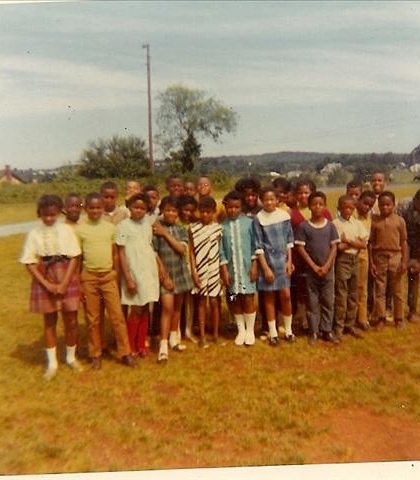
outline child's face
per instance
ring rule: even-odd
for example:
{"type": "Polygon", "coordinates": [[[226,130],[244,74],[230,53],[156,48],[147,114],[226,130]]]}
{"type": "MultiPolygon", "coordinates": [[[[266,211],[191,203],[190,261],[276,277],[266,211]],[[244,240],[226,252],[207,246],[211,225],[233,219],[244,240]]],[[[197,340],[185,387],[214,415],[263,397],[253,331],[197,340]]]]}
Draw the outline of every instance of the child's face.
{"type": "Polygon", "coordinates": [[[162,211],[162,215],[164,223],[168,225],[172,225],[176,223],[178,219],[178,212],[177,208],[171,205],[167,204],[163,209],[162,211]]]}
{"type": "Polygon", "coordinates": [[[384,191],[386,183],[385,180],[385,175],[381,173],[376,173],[372,176],[371,181],[371,185],[373,192],[377,195],[378,195],[383,191],[384,191]]]}
{"type": "Polygon", "coordinates": [[[66,202],[64,208],[65,213],[66,217],[67,220],[73,223],[77,223],[80,217],[80,216],[82,209],[82,200],[78,197],[71,197],[66,200],[66,202]]]}
{"type": "Polygon", "coordinates": [[[141,200],[137,200],[131,204],[129,208],[131,215],[131,219],[134,220],[139,220],[143,219],[146,214],[148,209],[146,203],[141,200]]]}
{"type": "Polygon", "coordinates": [[[323,218],[323,215],[325,207],[325,203],[322,197],[314,197],[311,201],[311,202],[308,206],[313,218],[315,219],[319,219],[323,218]]]}
{"type": "Polygon", "coordinates": [[[92,198],[85,206],[85,210],[89,220],[96,221],[100,219],[103,213],[104,209],[102,200],[98,198],[92,198]]]}
{"type": "Polygon", "coordinates": [[[348,188],[347,189],[347,195],[348,195],[353,198],[354,201],[357,201],[360,196],[362,192],[362,191],[361,187],[350,187],[348,188]]]}
{"type": "Polygon", "coordinates": [[[210,179],[207,177],[202,177],[198,179],[197,184],[197,190],[199,194],[200,197],[210,195],[212,191],[212,185],[210,179]]]}
{"type": "Polygon", "coordinates": [[[194,220],[195,216],[195,212],[196,208],[193,204],[187,204],[182,206],[180,214],[181,220],[186,223],[190,223],[194,220]]]}
{"type": "Polygon", "coordinates": [[[194,197],[196,194],[196,188],[194,183],[192,182],[185,182],[184,187],[184,194],[190,196],[194,197]]]}
{"type": "Polygon", "coordinates": [[[147,191],[146,194],[149,199],[150,205],[150,209],[153,211],[156,207],[159,201],[159,193],[156,191],[150,190],[152,191],[147,191]]]}
{"type": "Polygon", "coordinates": [[[103,205],[105,212],[111,212],[115,210],[118,193],[115,189],[105,189],[101,194],[103,205]]]}
{"type": "Polygon", "coordinates": [[[169,181],[167,188],[169,194],[174,196],[176,197],[180,197],[184,192],[184,183],[182,179],[180,178],[174,178],[169,181]]]}
{"type": "Polygon", "coordinates": [[[365,217],[373,207],[373,206],[375,202],[374,198],[369,197],[365,197],[363,198],[358,200],[356,207],[359,214],[365,217]]]}
{"type": "Polygon", "coordinates": [[[215,212],[213,209],[206,207],[201,207],[199,210],[200,215],[200,219],[203,224],[206,225],[210,224],[213,220],[215,212]]]}
{"type": "Polygon", "coordinates": [[[307,185],[304,185],[300,186],[296,194],[296,199],[299,206],[300,207],[307,207],[308,205],[308,198],[311,192],[310,187],[307,185]]]}
{"type": "Polygon", "coordinates": [[[276,188],[276,194],[278,198],[279,202],[283,203],[287,203],[287,202],[289,199],[289,192],[285,190],[281,187],[277,187],[279,188],[276,188]]]}
{"type": "Polygon", "coordinates": [[[242,207],[242,203],[240,200],[234,199],[228,199],[226,204],[225,205],[225,209],[227,217],[228,218],[233,220],[237,218],[241,213],[242,207]]]}
{"type": "Polygon", "coordinates": [[[126,187],[126,197],[127,199],[136,194],[141,192],[141,188],[139,183],[136,181],[128,181],[126,187]]]}
{"type": "Polygon", "coordinates": [[[39,216],[44,224],[44,225],[49,226],[51,226],[55,224],[58,219],[60,215],[60,209],[55,206],[49,206],[41,209],[39,213],[39,216]]]}
{"type": "Polygon", "coordinates": [[[346,219],[344,220],[349,220],[353,213],[355,207],[354,206],[354,201],[347,200],[343,200],[339,202],[338,209],[342,218],[346,219]]]}
{"type": "Polygon", "coordinates": [[[252,209],[256,207],[258,203],[258,195],[256,191],[251,188],[246,188],[244,191],[243,198],[244,204],[248,207],[252,209]]]}
{"type": "Polygon", "coordinates": [[[394,210],[395,205],[391,197],[385,196],[380,199],[378,205],[381,217],[386,217],[390,215],[394,210]]]}
{"type": "Polygon", "coordinates": [[[276,210],[278,204],[278,200],[276,195],[274,191],[267,191],[269,192],[265,192],[261,200],[262,202],[263,207],[266,212],[272,212],[276,210]]]}

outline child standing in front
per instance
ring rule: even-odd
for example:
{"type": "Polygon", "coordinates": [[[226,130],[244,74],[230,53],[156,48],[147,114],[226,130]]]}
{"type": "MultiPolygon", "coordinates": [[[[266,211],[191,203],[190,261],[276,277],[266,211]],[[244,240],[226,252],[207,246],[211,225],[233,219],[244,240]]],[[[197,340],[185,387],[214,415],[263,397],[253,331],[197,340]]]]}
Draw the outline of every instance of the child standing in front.
{"type": "Polygon", "coordinates": [[[226,289],[238,330],[237,336],[235,340],[235,345],[253,345],[255,341],[254,329],[256,313],[255,301],[256,281],[258,274],[258,268],[255,253],[255,239],[253,229],[253,220],[242,213],[242,194],[233,190],[223,198],[227,218],[222,223],[222,237],[220,243],[220,265],[221,277],[226,289]]]}
{"type": "Polygon", "coordinates": [[[408,254],[407,235],[406,225],[404,219],[395,213],[395,195],[389,191],[383,191],[378,198],[378,206],[380,215],[372,218],[371,232],[369,243],[369,254],[370,268],[374,281],[374,308],[375,326],[380,327],[384,326],[386,321],[386,292],[388,281],[393,301],[393,316],[396,328],[402,328],[404,310],[403,306],[402,283],[403,274],[407,271],[408,254]]]}
{"type": "Polygon", "coordinates": [[[213,336],[214,343],[219,343],[219,325],[221,313],[221,307],[220,298],[222,291],[222,285],[220,277],[220,264],[219,246],[222,230],[221,225],[214,221],[217,206],[215,201],[211,196],[206,196],[199,199],[198,208],[200,217],[200,221],[190,224],[190,238],[191,270],[195,288],[192,292],[198,296],[197,305],[197,309],[200,333],[200,341],[199,345],[204,348],[208,347],[205,336],[206,304],[209,299],[210,313],[212,322],[213,336]]]}
{"type": "Polygon", "coordinates": [[[118,248],[119,258],[122,275],[121,304],[130,306],[130,311],[127,321],[128,336],[132,353],[143,357],[147,355],[146,340],[149,322],[149,302],[156,302],[159,298],[159,279],[157,257],[152,245],[152,227],[147,214],[149,204],[147,196],[141,193],[136,193],[125,202],[130,212],[130,218],[123,220],[117,227],[116,243],[118,248]]]}
{"type": "Polygon", "coordinates": [[[117,344],[117,350],[123,364],[130,367],[135,366],[135,361],[131,353],[124,316],[121,307],[118,280],[118,254],[115,242],[115,225],[103,219],[103,203],[100,193],[91,193],[86,196],[85,205],[87,216],[86,222],[79,224],[76,228],[76,233],[83,253],[83,269],[81,275],[82,290],[85,298],[86,312],[88,327],[88,348],[91,359],[91,368],[98,371],[101,367],[102,361],[102,346],[100,328],[101,306],[102,299],[114,331],[117,344]]]}
{"type": "Polygon", "coordinates": [[[336,256],[337,246],[340,240],[336,229],[332,222],[325,218],[324,213],[326,202],[325,193],[318,191],[309,194],[308,205],[311,212],[311,218],[301,223],[297,232],[295,242],[299,254],[303,259],[305,267],[308,297],[308,321],[309,325],[308,342],[311,346],[315,344],[320,333],[325,341],[336,344],[340,342],[332,332],[333,324],[334,302],[334,261],[336,256]]]}
{"type": "Polygon", "coordinates": [[[163,266],[161,275],[160,300],[161,306],[160,329],[160,344],[157,362],[166,362],[168,358],[168,336],[169,338],[169,346],[172,350],[180,352],[186,349],[185,345],[180,343],[179,334],[180,316],[186,293],[193,289],[193,284],[186,260],[188,241],[188,233],[184,226],[178,223],[179,213],[179,198],[174,196],[165,196],[161,202],[161,210],[162,218],[157,220],[153,225],[153,244],[163,266]]]}
{"type": "Polygon", "coordinates": [[[32,278],[30,300],[30,312],[41,313],[44,319],[44,329],[47,360],[47,367],[44,377],[48,381],[56,375],[58,367],[56,348],[57,342],[57,330],[58,311],[62,312],[65,327],[66,349],[66,362],[69,367],[79,371],[82,368],[75,356],[77,337],[77,312],[79,304],[80,292],[77,268],[78,261],[81,251],[72,227],[60,222],[59,218],[63,207],[63,201],[55,195],[44,195],[38,200],[37,213],[43,223],[34,228],[27,236],[20,261],[25,265],[32,278]]]}
{"type": "Polygon", "coordinates": [[[264,292],[264,306],[268,321],[269,335],[269,344],[276,347],[279,343],[276,321],[275,303],[276,295],[280,300],[285,330],[286,340],[290,342],[296,341],[292,329],[292,309],[290,291],[290,277],[293,269],[292,260],[293,234],[289,214],[284,210],[277,208],[278,201],[274,186],[262,188],[260,195],[263,208],[255,217],[253,226],[256,239],[256,250],[259,266],[259,274],[257,282],[257,289],[264,292]]]}
{"type": "Polygon", "coordinates": [[[335,280],[334,290],[335,294],[334,309],[334,333],[339,340],[344,334],[348,334],[358,339],[363,337],[355,328],[357,316],[358,302],[359,264],[359,251],[366,250],[369,234],[360,221],[353,217],[353,213],[355,209],[355,200],[349,195],[342,195],[338,201],[338,208],[339,216],[333,222],[340,237],[340,241],[337,246],[337,254],[335,262],[335,280]]]}

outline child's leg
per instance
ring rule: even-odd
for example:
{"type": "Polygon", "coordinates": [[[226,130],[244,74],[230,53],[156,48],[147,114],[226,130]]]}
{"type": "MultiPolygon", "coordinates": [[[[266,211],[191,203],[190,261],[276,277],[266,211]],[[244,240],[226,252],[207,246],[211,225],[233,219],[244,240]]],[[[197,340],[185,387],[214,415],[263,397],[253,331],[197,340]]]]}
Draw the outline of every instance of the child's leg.
{"type": "Polygon", "coordinates": [[[230,308],[234,317],[235,321],[238,331],[238,333],[235,339],[235,344],[239,346],[244,345],[246,337],[245,320],[244,315],[243,304],[242,299],[243,295],[236,295],[230,302],[230,308]]]}
{"type": "Polygon", "coordinates": [[[139,320],[139,312],[136,306],[131,306],[129,314],[126,321],[127,325],[127,332],[131,350],[134,354],[138,354],[138,342],[139,320]]]}
{"type": "Polygon", "coordinates": [[[108,315],[114,332],[117,345],[117,350],[119,357],[123,360],[131,356],[130,344],[128,339],[127,328],[121,307],[120,300],[119,289],[116,272],[112,271],[100,277],[100,287],[103,297],[108,315]]]}
{"type": "Polygon", "coordinates": [[[137,342],[137,350],[140,356],[146,356],[147,354],[146,342],[150,316],[149,309],[149,305],[147,304],[143,306],[136,306],[137,313],[139,321],[138,327],[137,342]]]}
{"type": "Polygon", "coordinates": [[[393,312],[394,320],[397,326],[401,325],[403,318],[404,314],[403,297],[403,281],[402,283],[403,278],[402,274],[398,271],[401,261],[401,253],[395,253],[389,260],[389,264],[390,268],[389,271],[390,291],[392,292],[393,306],[393,312]]]}
{"type": "Polygon", "coordinates": [[[306,280],[307,280],[308,298],[308,313],[309,333],[312,335],[319,335],[319,307],[320,309],[319,300],[320,293],[319,290],[319,277],[314,273],[308,272],[306,280]]]}
{"type": "Polygon", "coordinates": [[[185,308],[184,307],[185,313],[185,337],[191,340],[195,340],[193,336],[193,319],[194,313],[193,298],[192,294],[189,292],[185,294],[185,300],[184,304],[185,308]]]}
{"type": "Polygon", "coordinates": [[[53,377],[57,371],[58,365],[56,348],[57,340],[56,326],[58,317],[57,312],[44,314],[44,333],[46,350],[47,360],[47,370],[44,376],[45,379],[49,379],[53,377]]]}
{"type": "Polygon", "coordinates": [[[160,344],[158,357],[158,361],[166,361],[168,358],[168,339],[171,319],[174,311],[174,294],[170,293],[167,293],[161,296],[161,306],[160,329],[160,344]]]}
{"type": "Polygon", "coordinates": [[[419,287],[419,273],[413,273],[408,270],[407,283],[408,281],[407,301],[409,312],[408,317],[409,321],[413,322],[418,321],[419,318],[417,314],[418,289],[419,287]]]}
{"type": "Polygon", "coordinates": [[[242,306],[245,325],[245,344],[248,346],[255,344],[255,335],[254,331],[256,314],[255,301],[255,294],[246,294],[244,295],[240,295],[242,306]]]}
{"type": "Polygon", "coordinates": [[[320,330],[325,333],[331,333],[333,325],[334,303],[334,273],[332,269],[331,269],[327,276],[320,280],[320,293],[321,313],[320,330]]]}
{"type": "Polygon", "coordinates": [[[202,295],[197,295],[197,304],[196,302],[198,320],[199,324],[200,339],[201,343],[205,343],[205,333],[206,313],[206,309],[207,297],[206,297],[202,295]]]}
{"type": "Polygon", "coordinates": [[[357,322],[359,326],[365,330],[368,328],[368,313],[367,308],[368,286],[368,275],[369,271],[368,260],[367,254],[364,252],[359,253],[358,278],[358,303],[357,322]]]}
{"type": "Polygon", "coordinates": [[[186,346],[180,343],[179,332],[180,320],[182,308],[184,301],[185,294],[174,294],[174,307],[172,316],[170,322],[169,345],[173,350],[182,351],[186,349],[186,346]]]}
{"type": "Polygon", "coordinates": [[[218,297],[209,297],[210,313],[212,322],[213,336],[214,341],[218,341],[219,332],[219,328],[221,312],[220,296],[216,296],[218,297]]]}
{"type": "Polygon", "coordinates": [[[265,311],[267,316],[269,332],[270,340],[270,345],[276,345],[278,342],[278,334],[276,326],[275,303],[275,293],[277,292],[271,291],[264,291],[264,301],[265,311]]]}
{"type": "Polygon", "coordinates": [[[293,340],[294,338],[292,330],[292,306],[290,288],[286,287],[279,291],[279,296],[281,304],[281,309],[283,317],[284,324],[286,336],[286,339],[293,340]]]}
{"type": "Polygon", "coordinates": [[[63,318],[65,327],[66,347],[66,362],[68,365],[76,370],[81,370],[81,365],[78,363],[75,355],[76,351],[78,332],[77,311],[72,311],[70,312],[63,312],[63,318]]]}
{"type": "Polygon", "coordinates": [[[378,254],[374,254],[374,260],[376,268],[377,273],[374,279],[374,315],[378,322],[384,324],[386,317],[386,286],[387,282],[388,262],[388,257],[384,255],[378,254]]]}
{"type": "Polygon", "coordinates": [[[347,312],[347,304],[348,294],[352,293],[348,290],[348,281],[350,277],[351,261],[351,256],[345,253],[341,253],[337,255],[335,263],[334,295],[334,328],[336,335],[340,337],[343,335],[347,312]]]}

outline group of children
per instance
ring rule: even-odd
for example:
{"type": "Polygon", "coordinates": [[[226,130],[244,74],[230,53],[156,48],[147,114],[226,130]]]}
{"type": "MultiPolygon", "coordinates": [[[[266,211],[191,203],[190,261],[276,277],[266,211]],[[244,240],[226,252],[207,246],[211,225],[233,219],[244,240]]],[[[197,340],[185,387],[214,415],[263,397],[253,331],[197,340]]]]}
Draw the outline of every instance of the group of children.
{"type": "Polygon", "coordinates": [[[102,358],[107,351],[104,329],[105,310],[114,331],[118,355],[125,366],[136,366],[136,358],[148,355],[148,334],[159,328],[158,362],[166,362],[170,350],[182,352],[187,347],[181,340],[181,317],[186,325],[182,335],[207,349],[206,324],[209,313],[213,341],[220,344],[221,297],[225,289],[227,308],[237,328],[235,345],[254,345],[257,302],[261,327],[260,336],[272,346],[280,345],[280,320],[285,340],[292,343],[297,341],[292,328],[302,328],[312,346],[319,338],[338,345],[345,333],[362,339],[360,331],[385,324],[387,284],[392,295],[395,326],[404,326],[403,275],[409,269],[409,321],[416,321],[420,244],[420,190],[408,205],[400,207],[397,215],[394,195],[385,189],[385,174],[374,173],[369,191],[357,182],[348,182],[346,193],[339,198],[336,219],[326,207],[326,197],[310,180],[302,179],[292,186],[285,178],[277,178],[268,186],[261,188],[259,181],[251,177],[241,178],[219,204],[212,196],[212,183],[208,177],[200,177],[195,184],[173,174],[166,180],[167,195],[161,199],[154,186],[141,187],[137,181],[127,182],[126,206],[117,206],[118,190],[114,182],[105,182],[98,193],[91,193],[83,200],[76,194],[69,194],[64,201],[54,195],[44,195],[38,200],[37,212],[42,222],[27,235],[20,261],[25,264],[32,277],[30,311],[43,314],[47,361],[46,380],[55,377],[58,368],[56,323],[61,310],[65,324],[66,363],[75,370],[83,369],[75,354],[77,339],[77,312],[82,304],[88,327],[88,349],[92,370],[101,369],[102,358]],[[193,335],[194,320],[198,323],[198,342],[193,335]],[[373,287],[373,305],[368,301],[373,287]]]}

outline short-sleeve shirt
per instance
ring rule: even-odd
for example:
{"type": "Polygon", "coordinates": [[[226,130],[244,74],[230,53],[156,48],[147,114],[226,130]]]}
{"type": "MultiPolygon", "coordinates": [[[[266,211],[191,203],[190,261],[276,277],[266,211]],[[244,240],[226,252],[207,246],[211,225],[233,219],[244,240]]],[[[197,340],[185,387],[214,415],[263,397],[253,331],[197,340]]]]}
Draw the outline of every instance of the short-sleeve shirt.
{"type": "MultiPolygon", "coordinates": [[[[365,228],[362,222],[353,217],[347,220],[340,216],[339,216],[333,220],[333,224],[334,224],[336,228],[340,238],[344,234],[347,240],[354,241],[360,239],[367,241],[369,238],[369,232],[365,228]]],[[[353,247],[349,247],[342,252],[353,255],[357,255],[359,253],[359,249],[353,247]]]]}
{"type": "Polygon", "coordinates": [[[83,266],[86,270],[98,272],[106,272],[112,270],[113,266],[113,251],[112,247],[115,242],[116,232],[116,228],[114,224],[101,219],[97,221],[92,221],[88,219],[84,222],[76,226],[76,233],[83,255],[83,266]]]}
{"type": "Polygon", "coordinates": [[[296,235],[295,244],[304,246],[308,254],[315,264],[320,265],[324,265],[328,258],[330,251],[332,245],[340,242],[337,230],[333,223],[325,219],[323,223],[318,225],[313,223],[308,219],[300,224],[296,235]]]}
{"type": "Polygon", "coordinates": [[[72,258],[80,255],[81,251],[76,236],[72,227],[64,223],[58,222],[51,226],[47,226],[42,223],[38,225],[27,235],[20,260],[24,264],[34,264],[38,263],[41,257],[63,255],[72,258]]]}

